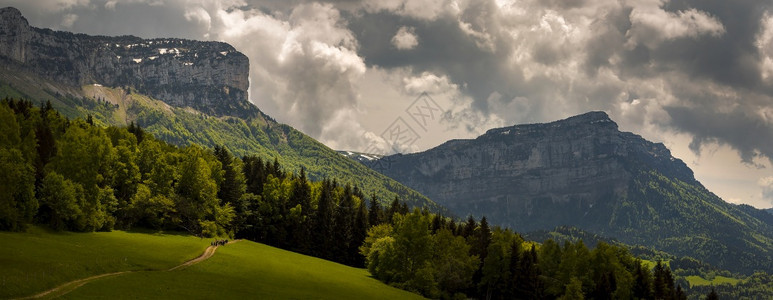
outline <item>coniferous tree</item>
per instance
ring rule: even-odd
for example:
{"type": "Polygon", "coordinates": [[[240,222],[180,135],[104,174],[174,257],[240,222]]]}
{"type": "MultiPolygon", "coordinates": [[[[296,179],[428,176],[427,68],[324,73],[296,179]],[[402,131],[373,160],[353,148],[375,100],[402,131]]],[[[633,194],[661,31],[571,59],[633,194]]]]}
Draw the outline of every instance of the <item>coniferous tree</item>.
{"type": "Polygon", "coordinates": [[[542,299],[544,296],[544,288],[540,278],[540,271],[538,267],[538,261],[536,249],[533,244],[530,251],[525,251],[521,260],[521,268],[520,272],[521,276],[521,280],[516,283],[515,291],[516,293],[516,299],[542,299]]]}
{"type": "Polygon", "coordinates": [[[681,285],[677,285],[677,287],[675,293],[675,298],[673,299],[680,300],[686,300],[687,298],[687,296],[681,287],[681,285]]]}
{"type": "Polygon", "coordinates": [[[400,203],[399,199],[396,195],[386,212],[386,214],[385,218],[388,223],[393,224],[393,219],[395,214],[399,213],[400,209],[400,203]]]}
{"type": "Polygon", "coordinates": [[[290,245],[295,251],[303,253],[310,253],[311,233],[311,189],[306,179],[305,169],[301,168],[300,174],[298,178],[294,179],[292,191],[289,201],[289,205],[293,218],[287,218],[288,224],[286,225],[289,229],[290,235],[290,245]]]}
{"type": "Polygon", "coordinates": [[[368,214],[365,201],[363,199],[358,206],[353,229],[353,240],[349,247],[348,255],[351,257],[354,265],[360,267],[364,266],[364,257],[359,252],[359,248],[363,243],[367,235],[367,231],[369,227],[368,220],[368,214]]]}
{"type": "Polygon", "coordinates": [[[256,156],[245,156],[243,159],[243,172],[245,177],[246,183],[246,191],[255,195],[263,195],[263,187],[267,174],[266,166],[261,158],[256,156]]]}
{"type": "Polygon", "coordinates": [[[652,283],[653,279],[650,271],[644,268],[641,261],[637,259],[635,262],[634,274],[634,283],[632,293],[635,298],[642,299],[653,299],[652,287],[652,283]]]}
{"type": "Polygon", "coordinates": [[[470,217],[469,215],[467,221],[462,227],[461,232],[461,236],[468,238],[473,235],[474,231],[477,226],[477,224],[475,220],[471,214],[470,217]]]}
{"type": "Polygon", "coordinates": [[[334,254],[333,256],[334,260],[346,264],[351,264],[352,262],[348,254],[349,249],[353,240],[354,210],[355,212],[354,202],[351,185],[347,184],[335,209],[334,235],[334,254]]]}
{"type": "Polygon", "coordinates": [[[368,222],[369,226],[377,226],[383,222],[383,212],[379,203],[377,195],[375,193],[371,195],[370,206],[368,212],[368,222]]]}
{"type": "Polygon", "coordinates": [[[333,237],[334,223],[333,183],[327,179],[323,179],[318,204],[318,208],[314,216],[315,218],[314,224],[315,232],[312,236],[314,240],[315,252],[318,257],[328,259],[332,259],[333,241],[330,237],[333,237]]]}
{"type": "Polygon", "coordinates": [[[516,286],[519,281],[523,280],[522,268],[521,261],[523,254],[522,246],[520,241],[516,239],[511,243],[510,250],[510,258],[508,266],[509,268],[510,278],[507,283],[505,296],[513,300],[517,295],[516,286]]]}
{"type": "Polygon", "coordinates": [[[719,299],[718,295],[715,290],[714,287],[712,287],[710,292],[706,297],[705,299],[708,300],[717,300],[719,299]]]}
{"type": "Polygon", "coordinates": [[[218,198],[222,200],[225,203],[229,203],[233,205],[240,199],[246,188],[245,180],[243,174],[238,171],[237,162],[233,157],[228,150],[220,146],[215,146],[214,153],[218,160],[221,164],[221,168],[223,172],[223,180],[218,192],[218,198]]]}

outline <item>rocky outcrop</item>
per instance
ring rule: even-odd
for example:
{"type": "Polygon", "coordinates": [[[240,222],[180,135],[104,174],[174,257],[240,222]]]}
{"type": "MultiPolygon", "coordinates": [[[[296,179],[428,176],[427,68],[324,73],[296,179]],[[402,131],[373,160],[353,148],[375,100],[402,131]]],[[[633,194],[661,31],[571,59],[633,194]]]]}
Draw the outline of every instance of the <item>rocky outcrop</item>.
{"type": "Polygon", "coordinates": [[[94,84],[116,87],[128,87],[177,107],[191,107],[202,112],[213,115],[253,116],[258,110],[246,99],[249,83],[249,62],[247,57],[227,44],[219,42],[204,42],[180,39],[143,39],[132,36],[108,37],[68,33],[32,27],[16,8],[2,8],[0,12],[0,58],[7,64],[16,64],[45,78],[75,86],[94,84]]]}
{"type": "Polygon", "coordinates": [[[487,216],[491,223],[513,227],[519,230],[549,229],[555,226],[587,223],[603,216],[606,211],[601,208],[626,195],[632,178],[631,165],[642,163],[650,165],[662,173],[688,183],[696,183],[692,172],[682,161],[672,157],[670,152],[663,144],[648,142],[638,135],[619,131],[617,125],[603,112],[592,112],[547,124],[532,124],[493,129],[473,140],[453,140],[422,153],[389,156],[368,164],[386,175],[419,191],[459,215],[487,216]]]}

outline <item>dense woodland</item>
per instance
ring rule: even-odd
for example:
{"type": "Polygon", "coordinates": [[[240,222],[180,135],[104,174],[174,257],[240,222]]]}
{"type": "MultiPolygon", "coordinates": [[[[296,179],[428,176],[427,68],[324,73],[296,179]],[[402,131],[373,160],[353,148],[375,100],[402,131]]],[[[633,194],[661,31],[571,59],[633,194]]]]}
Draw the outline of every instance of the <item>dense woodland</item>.
{"type": "Polygon", "coordinates": [[[484,216],[479,222],[471,217],[463,223],[416,207],[412,210],[398,198],[382,202],[374,195],[366,197],[358,187],[328,179],[315,182],[308,180],[302,167],[297,173],[284,171],[277,158],[272,161],[255,156],[235,157],[224,148],[205,149],[196,145],[177,147],[158,140],[133,124],[125,128],[95,126],[91,118],[70,120],[62,116],[48,104],[37,107],[30,102],[4,99],[0,104],[0,193],[0,229],[18,231],[33,223],[45,225],[57,230],[92,231],[139,227],[163,230],[183,230],[201,236],[228,236],[247,239],[353,266],[366,267],[374,277],[387,283],[434,298],[525,299],[687,299],[667,265],[659,263],[651,269],[623,248],[600,242],[591,250],[582,241],[558,243],[548,240],[541,244],[526,241],[518,234],[506,229],[489,226],[484,216]]]}

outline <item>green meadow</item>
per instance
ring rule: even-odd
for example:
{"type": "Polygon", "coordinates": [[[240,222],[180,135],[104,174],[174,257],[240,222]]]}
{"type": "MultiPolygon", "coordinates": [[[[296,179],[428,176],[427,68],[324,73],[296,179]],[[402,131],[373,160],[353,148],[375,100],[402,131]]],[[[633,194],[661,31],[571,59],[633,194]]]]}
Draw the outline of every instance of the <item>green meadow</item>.
{"type": "Polygon", "coordinates": [[[212,258],[182,270],[166,272],[136,272],[91,282],[68,294],[64,298],[72,299],[95,298],[107,295],[117,298],[212,299],[216,298],[281,299],[420,299],[418,295],[391,287],[371,278],[366,270],[350,267],[324,260],[303,255],[248,241],[242,241],[219,248],[212,258]]]}
{"type": "Polygon", "coordinates": [[[700,276],[693,275],[691,276],[686,276],[685,278],[689,283],[691,287],[697,286],[714,285],[714,286],[722,284],[727,284],[734,285],[742,281],[739,279],[722,276],[716,276],[711,280],[706,279],[700,276]]]}
{"type": "Polygon", "coordinates": [[[63,291],[69,291],[62,297],[71,299],[94,298],[230,298],[292,298],[339,299],[344,298],[367,299],[400,299],[421,298],[417,295],[391,287],[371,278],[366,270],[346,266],[248,241],[242,241],[222,247],[209,259],[189,267],[172,271],[167,270],[201,255],[210,243],[210,239],[201,239],[190,235],[117,231],[88,233],[55,232],[39,227],[32,227],[25,233],[0,232],[0,299],[32,296],[72,281],[102,274],[124,271],[132,272],[97,279],[75,289],[68,288],[48,296],[61,296],[63,291]]]}
{"type": "Polygon", "coordinates": [[[101,274],[122,271],[149,270],[165,270],[198,256],[209,246],[209,240],[204,240],[188,235],[128,232],[122,231],[86,233],[56,232],[33,226],[23,233],[0,232],[0,298],[9,298],[31,296],[70,281],[101,274]]]}

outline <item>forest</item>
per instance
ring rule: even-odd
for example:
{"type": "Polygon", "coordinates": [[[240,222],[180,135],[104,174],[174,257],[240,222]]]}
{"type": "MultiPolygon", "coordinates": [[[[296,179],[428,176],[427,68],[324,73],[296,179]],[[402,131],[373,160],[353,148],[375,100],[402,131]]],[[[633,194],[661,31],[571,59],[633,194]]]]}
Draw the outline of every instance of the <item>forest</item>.
{"type": "Polygon", "coordinates": [[[223,147],[208,149],[195,145],[179,147],[158,140],[133,123],[127,127],[103,127],[94,125],[92,118],[70,120],[61,115],[47,103],[36,107],[31,101],[5,99],[0,102],[0,193],[0,230],[22,231],[30,224],[40,224],[57,230],[78,231],[105,231],[138,227],[159,230],[179,230],[203,237],[224,236],[247,239],[356,267],[366,267],[374,277],[384,282],[431,298],[456,299],[471,297],[485,299],[687,299],[683,287],[675,282],[674,275],[666,264],[658,262],[653,267],[630,254],[625,248],[600,242],[591,250],[581,241],[559,244],[550,239],[540,244],[524,240],[520,234],[488,224],[485,217],[463,221],[433,213],[426,208],[410,207],[398,198],[381,200],[375,195],[366,196],[359,187],[332,179],[309,181],[303,168],[293,172],[285,171],[277,157],[272,160],[255,156],[236,157],[223,147]]]}

